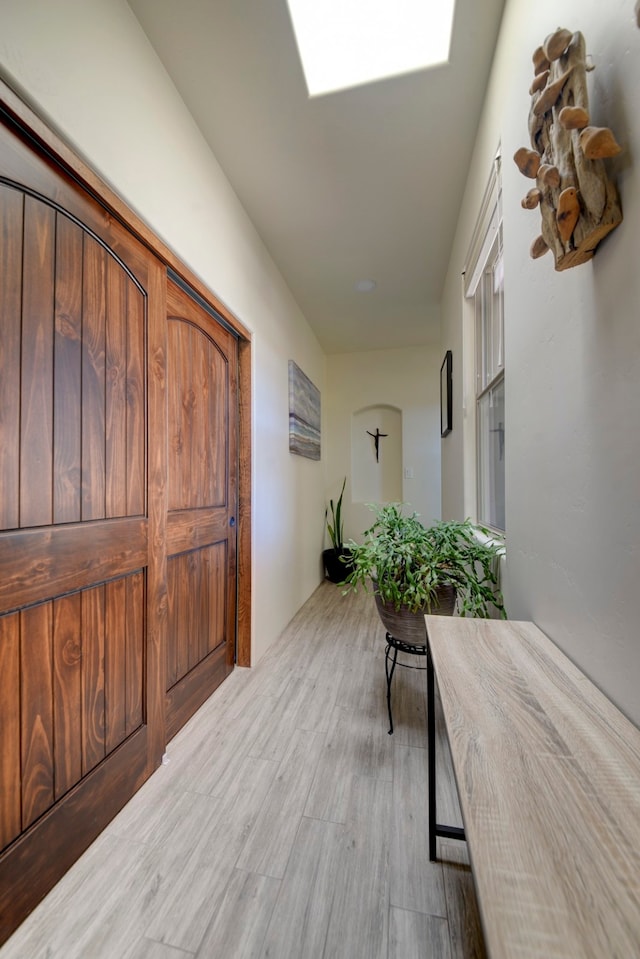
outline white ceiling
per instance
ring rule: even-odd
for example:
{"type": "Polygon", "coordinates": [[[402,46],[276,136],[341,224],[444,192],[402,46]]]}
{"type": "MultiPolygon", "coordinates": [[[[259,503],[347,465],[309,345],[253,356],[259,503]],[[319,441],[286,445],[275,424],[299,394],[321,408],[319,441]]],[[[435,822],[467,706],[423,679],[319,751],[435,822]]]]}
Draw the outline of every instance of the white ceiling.
{"type": "Polygon", "coordinates": [[[128,0],[132,8],[327,353],[332,353],[417,345],[438,340],[440,295],[503,7],[505,0],[457,0],[450,64],[309,100],[285,0],[128,0]],[[371,278],[378,284],[372,293],[355,292],[356,281],[371,278]]]}

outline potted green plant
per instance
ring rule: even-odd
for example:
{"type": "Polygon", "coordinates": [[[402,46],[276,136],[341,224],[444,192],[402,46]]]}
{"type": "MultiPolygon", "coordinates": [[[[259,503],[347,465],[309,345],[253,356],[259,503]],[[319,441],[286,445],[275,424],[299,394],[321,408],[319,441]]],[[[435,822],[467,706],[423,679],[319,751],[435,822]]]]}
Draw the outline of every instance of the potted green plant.
{"type": "Polygon", "coordinates": [[[336,501],[330,499],[329,505],[325,511],[325,522],[328,535],[332,546],[323,551],[323,559],[326,577],[332,582],[338,584],[344,581],[350,570],[350,549],[344,545],[344,529],[342,513],[342,505],[346,482],[345,476],[340,494],[336,501]]]}
{"type": "Polygon", "coordinates": [[[476,527],[469,521],[440,521],[427,528],[420,522],[416,513],[404,514],[403,504],[392,503],[375,507],[375,522],[364,534],[363,543],[349,542],[351,569],[346,581],[347,591],[361,586],[373,589],[380,616],[388,632],[397,639],[424,643],[424,613],[451,615],[456,607],[460,614],[487,618],[496,614],[507,618],[497,578],[497,559],[502,548],[489,539],[489,531],[482,527],[476,527]]]}

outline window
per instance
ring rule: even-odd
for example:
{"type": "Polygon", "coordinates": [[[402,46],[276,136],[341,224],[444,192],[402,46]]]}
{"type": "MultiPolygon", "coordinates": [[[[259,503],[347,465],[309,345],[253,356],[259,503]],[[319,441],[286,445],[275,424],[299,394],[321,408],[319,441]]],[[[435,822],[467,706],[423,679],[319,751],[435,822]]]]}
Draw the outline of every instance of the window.
{"type": "Polygon", "coordinates": [[[473,304],[475,343],[476,487],[477,521],[500,531],[505,531],[505,380],[504,349],[503,266],[500,155],[498,151],[467,261],[471,265],[465,272],[465,295],[473,304]]]}

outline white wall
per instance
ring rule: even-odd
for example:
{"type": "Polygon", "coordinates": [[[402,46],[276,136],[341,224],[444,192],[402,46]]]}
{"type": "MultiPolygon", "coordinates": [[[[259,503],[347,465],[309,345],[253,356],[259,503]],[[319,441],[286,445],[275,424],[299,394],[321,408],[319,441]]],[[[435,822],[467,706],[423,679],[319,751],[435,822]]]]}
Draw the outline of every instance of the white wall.
{"type": "Polygon", "coordinates": [[[3,0],[0,9],[0,70],[5,79],[41,114],[253,332],[254,488],[253,569],[253,656],[256,661],[319,582],[324,510],[324,465],[288,453],[288,359],[292,357],[324,394],[325,357],[241,205],[124,0],[3,0]]]}
{"type": "MultiPolygon", "coordinates": [[[[640,570],[640,448],[638,426],[640,411],[640,271],[637,264],[640,245],[640,119],[637,108],[640,85],[640,31],[635,22],[633,0],[565,0],[560,8],[551,0],[508,0],[491,83],[480,126],[447,279],[443,307],[442,346],[460,357],[463,345],[460,274],[495,148],[501,140],[503,149],[506,351],[506,495],[507,517],[506,600],[510,618],[533,619],[635,722],[640,724],[640,651],[637,592],[640,570]],[[583,32],[595,70],[588,77],[592,123],[611,126],[624,150],[610,166],[620,190],[625,222],[601,244],[593,262],[556,274],[551,253],[534,262],[528,255],[530,243],[539,232],[539,212],[522,210],[520,200],[530,186],[511,159],[517,147],[529,144],[527,123],[532,51],[559,25],[583,32]]],[[[457,428],[443,446],[443,514],[462,515],[468,508],[468,495],[473,486],[463,458],[463,429],[457,428]]],[[[468,400],[457,380],[455,402],[458,409],[468,400]]]]}
{"type": "MultiPolygon", "coordinates": [[[[331,355],[327,357],[327,399],[323,421],[323,432],[326,439],[327,473],[327,499],[338,494],[343,476],[348,477],[345,495],[345,537],[358,540],[362,531],[372,524],[372,514],[363,503],[353,504],[351,493],[351,414],[365,407],[384,405],[398,409],[402,414],[402,455],[403,477],[407,468],[413,472],[413,478],[403,478],[402,498],[427,522],[440,517],[440,474],[439,347],[416,348],[331,355]]],[[[382,457],[386,440],[381,439],[380,444],[382,457]]],[[[373,452],[371,467],[376,468],[373,452]]]]}

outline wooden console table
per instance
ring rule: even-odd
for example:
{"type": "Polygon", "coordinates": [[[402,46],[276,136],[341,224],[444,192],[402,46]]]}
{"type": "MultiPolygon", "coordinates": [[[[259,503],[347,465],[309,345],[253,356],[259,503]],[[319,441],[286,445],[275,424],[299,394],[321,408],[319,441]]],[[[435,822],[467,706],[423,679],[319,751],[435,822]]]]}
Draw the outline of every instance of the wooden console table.
{"type": "Polygon", "coordinates": [[[430,857],[435,860],[437,835],[467,839],[487,951],[493,959],[514,959],[518,957],[623,959],[640,958],[640,733],[533,623],[427,616],[427,676],[429,688],[430,857]],[[464,833],[437,824],[435,795],[434,678],[438,684],[464,824],[464,833]]]}

